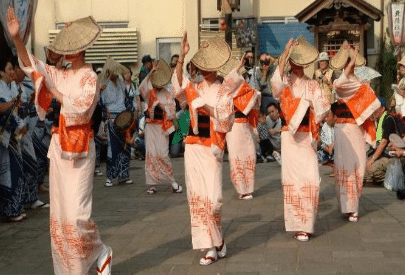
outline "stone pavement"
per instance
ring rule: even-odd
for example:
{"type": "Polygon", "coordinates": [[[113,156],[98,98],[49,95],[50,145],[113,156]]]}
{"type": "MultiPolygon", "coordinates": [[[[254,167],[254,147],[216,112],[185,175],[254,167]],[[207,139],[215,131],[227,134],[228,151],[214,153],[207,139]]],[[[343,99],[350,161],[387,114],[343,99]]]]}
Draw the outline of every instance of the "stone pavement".
{"type": "MultiPolygon", "coordinates": [[[[137,160],[131,160],[131,177],[136,184],[117,186],[110,188],[103,187],[105,177],[95,177],[94,194],[93,217],[99,228],[103,242],[111,246],[114,252],[113,263],[113,274],[278,274],[405,274],[405,203],[397,200],[394,193],[381,188],[366,187],[361,200],[360,219],[357,224],[347,222],[339,212],[333,183],[334,179],[328,176],[331,171],[330,167],[321,167],[322,180],[319,213],[314,236],[309,243],[300,243],[292,238],[293,233],[284,232],[283,211],[283,198],[280,183],[280,166],[275,162],[258,164],[257,169],[254,199],[250,201],[239,201],[234,189],[230,182],[228,161],[224,161],[223,230],[228,246],[228,255],[211,266],[203,267],[197,264],[203,253],[191,250],[190,221],[186,193],[174,194],[168,186],[162,186],[156,195],[147,195],[144,174],[144,162],[137,160]]],[[[49,233],[49,209],[42,210],[27,210],[28,219],[21,223],[8,224],[0,223],[0,274],[53,274],[49,233]]],[[[184,158],[172,159],[177,181],[184,185],[184,158]]],[[[95,274],[95,267],[90,274],[95,274]]]]}

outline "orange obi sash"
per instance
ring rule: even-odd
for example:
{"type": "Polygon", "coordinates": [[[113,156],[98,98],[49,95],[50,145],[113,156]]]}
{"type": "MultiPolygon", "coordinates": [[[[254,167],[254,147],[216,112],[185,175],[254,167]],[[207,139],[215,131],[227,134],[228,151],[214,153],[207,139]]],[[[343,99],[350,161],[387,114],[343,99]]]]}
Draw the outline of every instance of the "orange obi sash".
{"type": "Polygon", "coordinates": [[[150,91],[147,111],[148,115],[145,120],[145,123],[161,124],[162,130],[166,133],[171,133],[174,128],[172,121],[167,119],[167,115],[162,109],[163,113],[163,114],[159,113],[155,118],[155,108],[158,107],[158,103],[159,103],[158,99],[156,95],[156,91],[157,90],[153,89],[150,91]]]}
{"type": "Polygon", "coordinates": [[[59,127],[53,127],[51,132],[59,134],[59,138],[60,144],[62,150],[62,154],[71,159],[78,157],[84,157],[88,154],[90,145],[90,141],[94,138],[94,133],[92,129],[90,123],[85,124],[66,127],[65,118],[63,114],[60,114],[59,121],[59,127]]]}
{"type": "MultiPolygon", "coordinates": [[[[361,126],[365,132],[365,137],[367,142],[371,144],[376,140],[376,128],[373,120],[370,118],[374,111],[378,109],[381,105],[378,100],[374,92],[368,84],[362,84],[356,93],[350,98],[346,101],[340,101],[345,103],[350,111],[357,125],[361,126]]],[[[348,123],[352,123],[351,119],[348,123]]]]}
{"type": "Polygon", "coordinates": [[[186,89],[186,95],[190,113],[190,130],[193,131],[194,135],[189,135],[185,138],[184,142],[188,144],[198,144],[206,146],[210,146],[213,148],[214,152],[220,154],[224,152],[226,144],[226,133],[222,133],[214,131],[214,124],[211,118],[210,121],[210,137],[202,137],[198,136],[198,115],[210,116],[209,114],[203,107],[204,103],[199,96],[198,92],[193,87],[191,82],[186,89]],[[217,152],[218,149],[221,152],[217,152]]]}
{"type": "Polygon", "coordinates": [[[244,113],[248,110],[247,120],[236,117],[235,122],[239,123],[244,122],[249,122],[253,129],[257,128],[257,125],[259,102],[256,90],[254,89],[245,81],[240,88],[237,93],[236,97],[233,99],[233,103],[236,109],[244,113]]]}
{"type": "MultiPolygon", "coordinates": [[[[301,98],[295,98],[292,93],[289,87],[286,87],[282,93],[281,102],[280,106],[282,111],[282,117],[285,119],[286,125],[282,127],[282,131],[288,131],[289,129],[288,125],[289,125],[291,120],[296,112],[301,101],[301,98]]],[[[304,116],[300,126],[297,129],[297,131],[304,132],[311,132],[313,139],[318,139],[319,135],[319,125],[315,121],[315,116],[312,109],[310,107],[304,116]],[[306,121],[306,123],[303,122],[306,121]]]]}
{"type": "MultiPolygon", "coordinates": [[[[59,133],[59,139],[63,157],[69,159],[79,158],[87,156],[89,152],[90,142],[94,137],[90,122],[86,124],[76,125],[67,127],[65,116],[61,113],[59,117],[59,127],[55,127],[52,129],[52,133],[59,133]]],[[[34,71],[32,73],[33,82],[35,83],[36,101],[37,110],[40,120],[44,118],[50,107],[53,96],[48,90],[46,86],[43,82],[45,80],[42,74],[34,71]]]]}

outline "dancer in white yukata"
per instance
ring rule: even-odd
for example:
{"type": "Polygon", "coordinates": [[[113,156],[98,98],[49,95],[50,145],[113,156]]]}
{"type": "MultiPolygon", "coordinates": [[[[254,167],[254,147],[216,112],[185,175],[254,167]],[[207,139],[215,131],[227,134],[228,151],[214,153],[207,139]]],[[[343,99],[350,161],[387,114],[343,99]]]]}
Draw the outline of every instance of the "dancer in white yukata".
{"type": "MultiPolygon", "coordinates": [[[[253,132],[257,133],[257,126],[258,116],[261,98],[261,93],[253,88],[245,81],[237,92],[233,93],[233,100],[235,115],[235,119],[231,131],[226,134],[226,139],[228,151],[228,157],[230,165],[230,174],[231,180],[238,194],[238,198],[242,200],[249,200],[253,198],[256,164],[256,152],[253,137],[253,132]]],[[[219,73],[225,77],[241,62],[245,63],[244,56],[241,61],[232,58],[220,69],[219,73]]],[[[244,67],[239,71],[240,75],[244,74],[244,67]]]]}
{"type": "Polygon", "coordinates": [[[167,63],[160,59],[159,64],[154,63],[152,71],[145,77],[140,86],[140,91],[143,98],[147,104],[145,132],[146,155],[145,164],[146,184],[150,186],[146,193],[153,194],[157,192],[156,184],[171,184],[173,192],[178,193],[182,193],[182,186],[176,183],[174,178],[173,169],[169,155],[169,136],[175,129],[173,125],[172,120],[176,118],[176,105],[172,94],[166,89],[166,85],[171,81],[171,70],[167,63]]]}
{"type": "Polygon", "coordinates": [[[84,51],[94,43],[101,33],[101,27],[90,17],[80,19],[66,25],[48,48],[57,54],[64,55],[66,59],[72,62],[72,69],[58,69],[53,66],[46,65],[27,52],[19,33],[19,23],[13,8],[9,8],[7,15],[8,29],[17,49],[21,67],[31,79],[35,86],[35,103],[39,118],[43,120],[54,96],[61,104],[61,110],[58,127],[54,128],[48,155],[50,162],[49,178],[50,184],[50,226],[52,254],[55,274],[87,274],[94,261],[98,259],[97,264],[98,274],[111,274],[111,265],[112,249],[101,242],[97,227],[91,218],[93,178],[95,162],[95,155],[94,134],[91,129],[90,120],[99,97],[99,89],[96,75],[93,71],[91,65],[84,63],[84,51]]]}
{"type": "Polygon", "coordinates": [[[316,148],[320,123],[330,108],[330,104],[316,81],[309,78],[304,74],[304,66],[315,61],[318,56],[318,51],[303,38],[299,37],[297,41],[289,40],[282,55],[278,66],[272,78],[273,92],[274,97],[281,101],[281,107],[286,123],[281,134],[282,183],[284,194],[284,214],[286,231],[296,231],[295,238],[300,241],[308,241],[310,236],[314,231],[314,227],[319,201],[320,180],[316,148]],[[291,68],[290,74],[285,75],[285,68],[289,64],[291,68]]]}
{"type": "Polygon", "coordinates": [[[363,188],[363,180],[366,168],[366,142],[374,146],[376,138],[376,131],[374,121],[370,118],[373,114],[381,105],[373,90],[368,83],[357,78],[354,74],[354,70],[355,66],[362,66],[367,62],[363,57],[359,55],[358,48],[354,49],[345,41],[341,48],[331,61],[331,66],[336,69],[342,69],[344,66],[344,71],[340,77],[333,82],[338,100],[336,113],[337,119],[335,126],[335,179],[337,191],[337,195],[340,205],[342,213],[348,214],[348,220],[352,222],[358,222],[359,201],[363,188]]]}
{"type": "Polygon", "coordinates": [[[176,71],[172,78],[173,92],[181,104],[188,103],[191,121],[189,134],[185,140],[185,175],[188,199],[190,210],[193,249],[208,249],[207,255],[200,259],[200,265],[209,265],[226,255],[226,248],[221,230],[222,182],[222,163],[225,146],[225,134],[231,130],[234,115],[232,93],[237,91],[245,80],[233,70],[221,84],[216,71],[227,62],[230,57],[230,50],[228,45],[218,37],[212,38],[202,45],[191,61],[200,71],[203,77],[203,81],[196,83],[190,82],[183,73],[183,64],[190,47],[187,41],[187,34],[185,34],[182,43],[181,53],[177,64],[176,71]]]}

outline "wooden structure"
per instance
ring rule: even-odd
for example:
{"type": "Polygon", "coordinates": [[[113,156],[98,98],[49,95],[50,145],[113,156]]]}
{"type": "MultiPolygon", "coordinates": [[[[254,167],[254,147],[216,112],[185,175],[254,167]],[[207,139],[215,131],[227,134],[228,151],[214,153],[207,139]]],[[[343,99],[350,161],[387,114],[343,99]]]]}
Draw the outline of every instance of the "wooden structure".
{"type": "Polygon", "coordinates": [[[383,12],[370,4],[363,0],[316,0],[306,8],[295,16],[300,22],[309,24],[311,32],[314,32],[316,48],[321,52],[327,52],[331,57],[335,54],[342,44],[345,39],[351,44],[359,46],[360,54],[366,57],[367,49],[367,43],[366,30],[370,27],[369,20],[380,21],[383,16],[383,12]]]}

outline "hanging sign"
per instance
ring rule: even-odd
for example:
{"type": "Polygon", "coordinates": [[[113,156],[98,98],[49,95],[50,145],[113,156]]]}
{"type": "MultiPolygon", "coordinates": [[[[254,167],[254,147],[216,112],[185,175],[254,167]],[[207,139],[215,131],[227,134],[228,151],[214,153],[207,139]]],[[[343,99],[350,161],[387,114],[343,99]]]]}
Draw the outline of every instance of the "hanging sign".
{"type": "Polygon", "coordinates": [[[395,46],[405,45],[404,21],[404,3],[391,3],[387,5],[387,9],[389,25],[390,32],[392,41],[395,46]]]}

